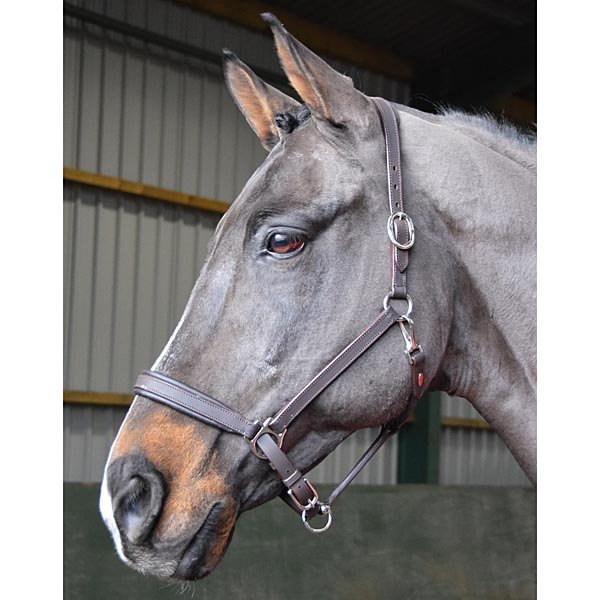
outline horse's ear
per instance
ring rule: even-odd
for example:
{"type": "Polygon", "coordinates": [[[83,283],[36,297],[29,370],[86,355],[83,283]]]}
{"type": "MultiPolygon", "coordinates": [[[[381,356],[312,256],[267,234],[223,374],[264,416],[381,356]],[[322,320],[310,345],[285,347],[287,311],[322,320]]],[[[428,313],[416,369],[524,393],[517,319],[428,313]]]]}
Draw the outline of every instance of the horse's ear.
{"type": "Polygon", "coordinates": [[[272,29],[281,64],[291,84],[315,116],[324,118],[331,123],[337,125],[359,120],[368,114],[369,102],[368,98],[354,87],[352,79],[339,73],[290,34],[286,30],[276,17],[270,13],[264,13],[260,16],[272,29]]]}
{"type": "Polygon", "coordinates": [[[299,107],[300,103],[266,83],[261,79],[245,64],[234,54],[228,50],[223,50],[223,62],[226,84],[235,102],[260,140],[263,147],[269,151],[279,141],[279,133],[275,123],[275,116],[280,113],[284,113],[299,107]]]}

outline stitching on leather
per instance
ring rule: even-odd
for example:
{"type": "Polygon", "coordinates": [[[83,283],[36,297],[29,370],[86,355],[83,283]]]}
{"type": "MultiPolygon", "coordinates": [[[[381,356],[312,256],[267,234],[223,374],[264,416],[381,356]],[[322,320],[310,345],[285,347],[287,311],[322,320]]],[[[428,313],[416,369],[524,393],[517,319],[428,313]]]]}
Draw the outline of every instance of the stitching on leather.
{"type": "MultiPolygon", "coordinates": [[[[343,364],[342,359],[347,356],[354,356],[352,353],[360,342],[370,333],[377,329],[378,324],[391,314],[389,311],[384,311],[366,330],[349,345],[314,378],[280,413],[274,421],[279,421],[292,410],[291,418],[287,419],[287,423],[293,421],[297,416],[322,390],[315,395],[312,394],[311,388],[318,387],[323,383],[327,385],[332,382],[320,382],[321,378],[332,369],[339,364],[343,364]],[[294,407],[299,399],[303,396],[309,394],[309,399],[299,405],[295,412],[294,407]]],[[[386,328],[375,337],[369,340],[367,347],[376,341],[388,329],[386,328]]],[[[367,349],[365,347],[357,356],[352,359],[351,364],[367,349]]],[[[346,365],[342,372],[350,365],[346,365]]]]}
{"type": "MultiPolygon", "coordinates": [[[[241,417],[235,413],[217,406],[198,396],[192,396],[187,392],[175,386],[164,381],[161,381],[161,384],[170,387],[180,394],[184,394],[192,399],[209,405],[210,407],[229,415],[240,420],[241,417]]],[[[202,416],[209,418],[212,418],[199,411],[192,405],[188,404],[177,398],[168,395],[161,390],[154,389],[146,384],[146,386],[135,385],[136,387],[149,391],[170,400],[175,403],[185,407],[202,416]]],[[[246,435],[243,430],[228,423],[220,423],[227,427],[236,431],[242,435],[246,435]]]]}
{"type": "MultiPolygon", "coordinates": [[[[388,175],[388,197],[391,213],[395,213],[394,206],[394,191],[393,184],[397,183],[397,190],[398,208],[403,211],[403,202],[400,163],[401,156],[400,151],[400,144],[399,127],[395,114],[391,108],[385,103],[375,99],[377,104],[380,108],[381,119],[383,124],[384,135],[386,143],[386,159],[388,175]],[[390,133],[393,129],[397,134],[393,136],[397,153],[396,160],[394,161],[392,156],[393,150],[390,140],[390,133]],[[393,167],[395,161],[397,168],[394,175],[393,167]],[[393,120],[393,124],[389,121],[393,120]]],[[[408,253],[399,249],[394,247],[392,253],[393,258],[392,271],[392,288],[394,289],[401,286],[405,290],[406,285],[403,281],[398,286],[398,275],[401,275],[408,265],[408,253]]],[[[398,236],[398,226],[394,222],[394,232],[398,236]]]]}
{"type": "Polygon", "coordinates": [[[161,381],[161,384],[167,386],[180,393],[184,394],[188,397],[194,400],[205,403],[211,407],[233,416],[235,418],[240,418],[240,415],[226,408],[216,404],[204,397],[198,394],[193,394],[177,386],[166,381],[161,381]]]}

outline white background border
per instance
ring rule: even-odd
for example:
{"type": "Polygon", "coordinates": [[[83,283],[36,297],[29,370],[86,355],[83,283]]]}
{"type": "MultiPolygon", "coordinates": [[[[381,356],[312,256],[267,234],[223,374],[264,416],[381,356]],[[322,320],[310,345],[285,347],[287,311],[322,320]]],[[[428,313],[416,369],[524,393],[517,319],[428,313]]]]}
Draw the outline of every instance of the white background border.
{"type": "MultiPolygon", "coordinates": [[[[540,2],[538,51],[539,213],[538,234],[539,413],[538,558],[539,598],[590,598],[597,594],[600,497],[598,487],[600,447],[599,391],[597,387],[600,301],[598,289],[600,244],[600,129],[598,125],[598,11],[595,3],[546,2],[540,2]]],[[[3,25],[0,39],[3,84],[1,93],[3,189],[1,231],[2,280],[1,303],[3,388],[0,446],[3,467],[2,518],[5,589],[18,585],[18,596],[26,598],[29,581],[37,594],[42,581],[47,597],[62,597],[62,259],[62,3],[45,1],[6,4],[0,11],[3,25]]]]}

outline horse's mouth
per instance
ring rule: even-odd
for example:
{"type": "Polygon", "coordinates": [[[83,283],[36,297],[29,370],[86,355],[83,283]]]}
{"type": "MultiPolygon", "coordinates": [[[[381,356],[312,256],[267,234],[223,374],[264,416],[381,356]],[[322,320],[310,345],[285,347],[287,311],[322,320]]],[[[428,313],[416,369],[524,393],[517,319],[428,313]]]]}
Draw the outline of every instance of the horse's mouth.
{"type": "Polygon", "coordinates": [[[225,505],[221,503],[216,503],[211,508],[204,521],[196,533],[192,538],[182,555],[178,565],[171,578],[182,580],[196,580],[206,576],[212,571],[218,560],[209,560],[210,556],[211,546],[214,541],[221,518],[225,509],[225,505]]]}

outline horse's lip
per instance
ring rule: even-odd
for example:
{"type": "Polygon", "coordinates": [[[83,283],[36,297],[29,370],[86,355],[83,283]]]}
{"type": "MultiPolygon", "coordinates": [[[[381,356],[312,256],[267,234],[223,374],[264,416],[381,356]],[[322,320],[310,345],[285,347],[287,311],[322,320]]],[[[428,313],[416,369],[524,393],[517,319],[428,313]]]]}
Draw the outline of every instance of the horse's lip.
{"type": "Polygon", "coordinates": [[[204,521],[186,547],[172,576],[174,579],[195,580],[200,579],[209,573],[209,570],[205,568],[203,561],[209,547],[211,534],[214,532],[214,527],[219,521],[225,507],[220,503],[215,503],[207,514],[204,521]]]}

